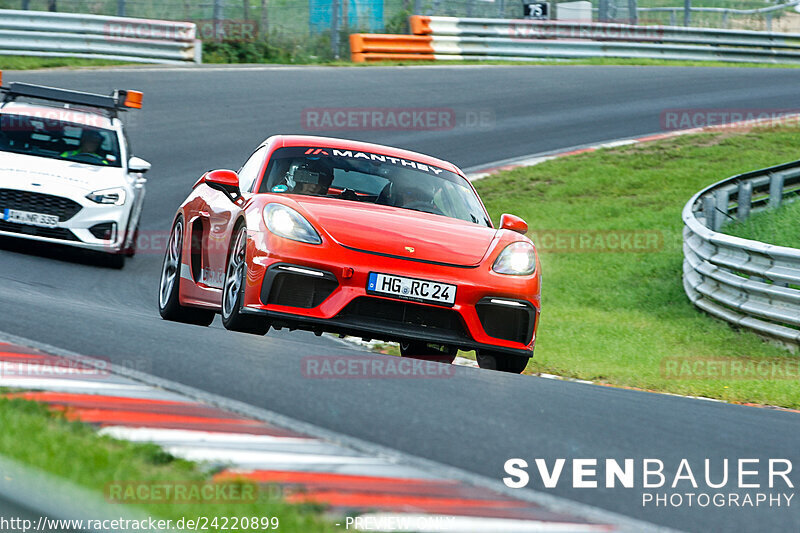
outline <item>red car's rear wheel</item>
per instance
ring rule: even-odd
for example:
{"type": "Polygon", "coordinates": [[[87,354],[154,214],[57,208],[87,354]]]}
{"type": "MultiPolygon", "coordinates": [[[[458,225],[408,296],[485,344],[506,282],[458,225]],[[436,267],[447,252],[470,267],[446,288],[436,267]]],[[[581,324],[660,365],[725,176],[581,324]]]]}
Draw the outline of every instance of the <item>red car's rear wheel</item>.
{"type": "Polygon", "coordinates": [[[182,306],[179,301],[181,261],[183,238],[183,219],[179,217],[176,221],[172,229],[165,254],[159,288],[159,313],[163,319],[173,321],[205,326],[210,325],[214,318],[215,312],[182,306]]]}

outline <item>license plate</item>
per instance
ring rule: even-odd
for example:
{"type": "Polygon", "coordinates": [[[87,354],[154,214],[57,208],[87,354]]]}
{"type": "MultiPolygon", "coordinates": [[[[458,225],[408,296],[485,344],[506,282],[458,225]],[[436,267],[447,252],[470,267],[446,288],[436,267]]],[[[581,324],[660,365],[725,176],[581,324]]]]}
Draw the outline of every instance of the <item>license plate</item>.
{"type": "Polygon", "coordinates": [[[14,223],[53,228],[59,225],[59,216],[31,212],[15,210],[6,208],[0,211],[0,218],[5,221],[14,223]]]}
{"type": "Polygon", "coordinates": [[[450,306],[454,304],[456,295],[456,285],[378,273],[369,273],[367,292],[404,299],[450,306]]]}

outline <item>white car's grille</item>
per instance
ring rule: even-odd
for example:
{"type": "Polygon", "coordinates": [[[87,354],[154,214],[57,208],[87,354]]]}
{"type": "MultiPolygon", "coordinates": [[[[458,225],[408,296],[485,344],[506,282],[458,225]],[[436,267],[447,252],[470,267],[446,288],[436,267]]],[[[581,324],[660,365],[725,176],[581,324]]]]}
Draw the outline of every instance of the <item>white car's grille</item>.
{"type": "Polygon", "coordinates": [[[67,221],[77,214],[81,209],[81,205],[67,198],[40,193],[10,189],[0,189],[0,210],[7,208],[17,210],[58,216],[60,222],[67,221]]]}

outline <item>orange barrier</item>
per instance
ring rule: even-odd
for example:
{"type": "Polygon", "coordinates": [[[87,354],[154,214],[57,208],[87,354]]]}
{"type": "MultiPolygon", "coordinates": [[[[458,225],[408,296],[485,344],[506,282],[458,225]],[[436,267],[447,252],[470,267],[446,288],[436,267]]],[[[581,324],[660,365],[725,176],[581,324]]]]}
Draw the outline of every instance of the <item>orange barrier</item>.
{"type": "Polygon", "coordinates": [[[376,61],[405,60],[434,60],[434,51],[430,41],[434,39],[430,36],[420,36],[385,34],[350,34],[351,59],[353,62],[376,61]]]}
{"type": "Polygon", "coordinates": [[[392,61],[435,61],[436,59],[433,54],[414,54],[392,53],[351,53],[351,61],[356,62],[369,62],[392,61]]]}
{"type": "Polygon", "coordinates": [[[430,26],[431,17],[428,16],[412,15],[409,18],[410,27],[412,34],[417,35],[429,35],[433,33],[433,31],[430,26]]]}

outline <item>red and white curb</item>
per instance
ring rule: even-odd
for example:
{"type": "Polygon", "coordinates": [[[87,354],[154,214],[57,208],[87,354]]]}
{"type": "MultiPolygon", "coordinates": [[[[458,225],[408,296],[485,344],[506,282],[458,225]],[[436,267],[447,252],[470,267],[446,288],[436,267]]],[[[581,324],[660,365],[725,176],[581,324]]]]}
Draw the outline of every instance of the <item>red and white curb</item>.
{"type": "Polygon", "coordinates": [[[0,342],[0,387],[14,389],[5,396],[45,403],[68,418],[96,426],[101,434],[130,441],[155,443],[174,456],[213,465],[221,469],[215,479],[246,479],[263,485],[280,486],[288,503],[312,503],[324,506],[333,520],[343,526],[347,516],[349,529],[372,531],[527,532],[583,532],[616,531],[617,527],[603,521],[588,520],[458,480],[440,476],[388,458],[373,456],[345,446],[274,425],[197,401],[191,398],[87,365],[76,364],[74,359],[52,355],[31,348],[0,342]]]}
{"type": "MultiPolygon", "coordinates": [[[[483,166],[475,167],[469,170],[466,175],[471,182],[488,177],[503,171],[513,170],[521,167],[534,166],[547,161],[563,157],[623,146],[649,142],[677,137],[689,134],[716,132],[774,124],[775,118],[762,118],[717,125],[677,130],[638,137],[615,140],[597,144],[570,148],[562,151],[548,152],[500,161],[483,166]]],[[[781,121],[788,122],[800,119],[800,114],[781,116],[781,121]]]]}

